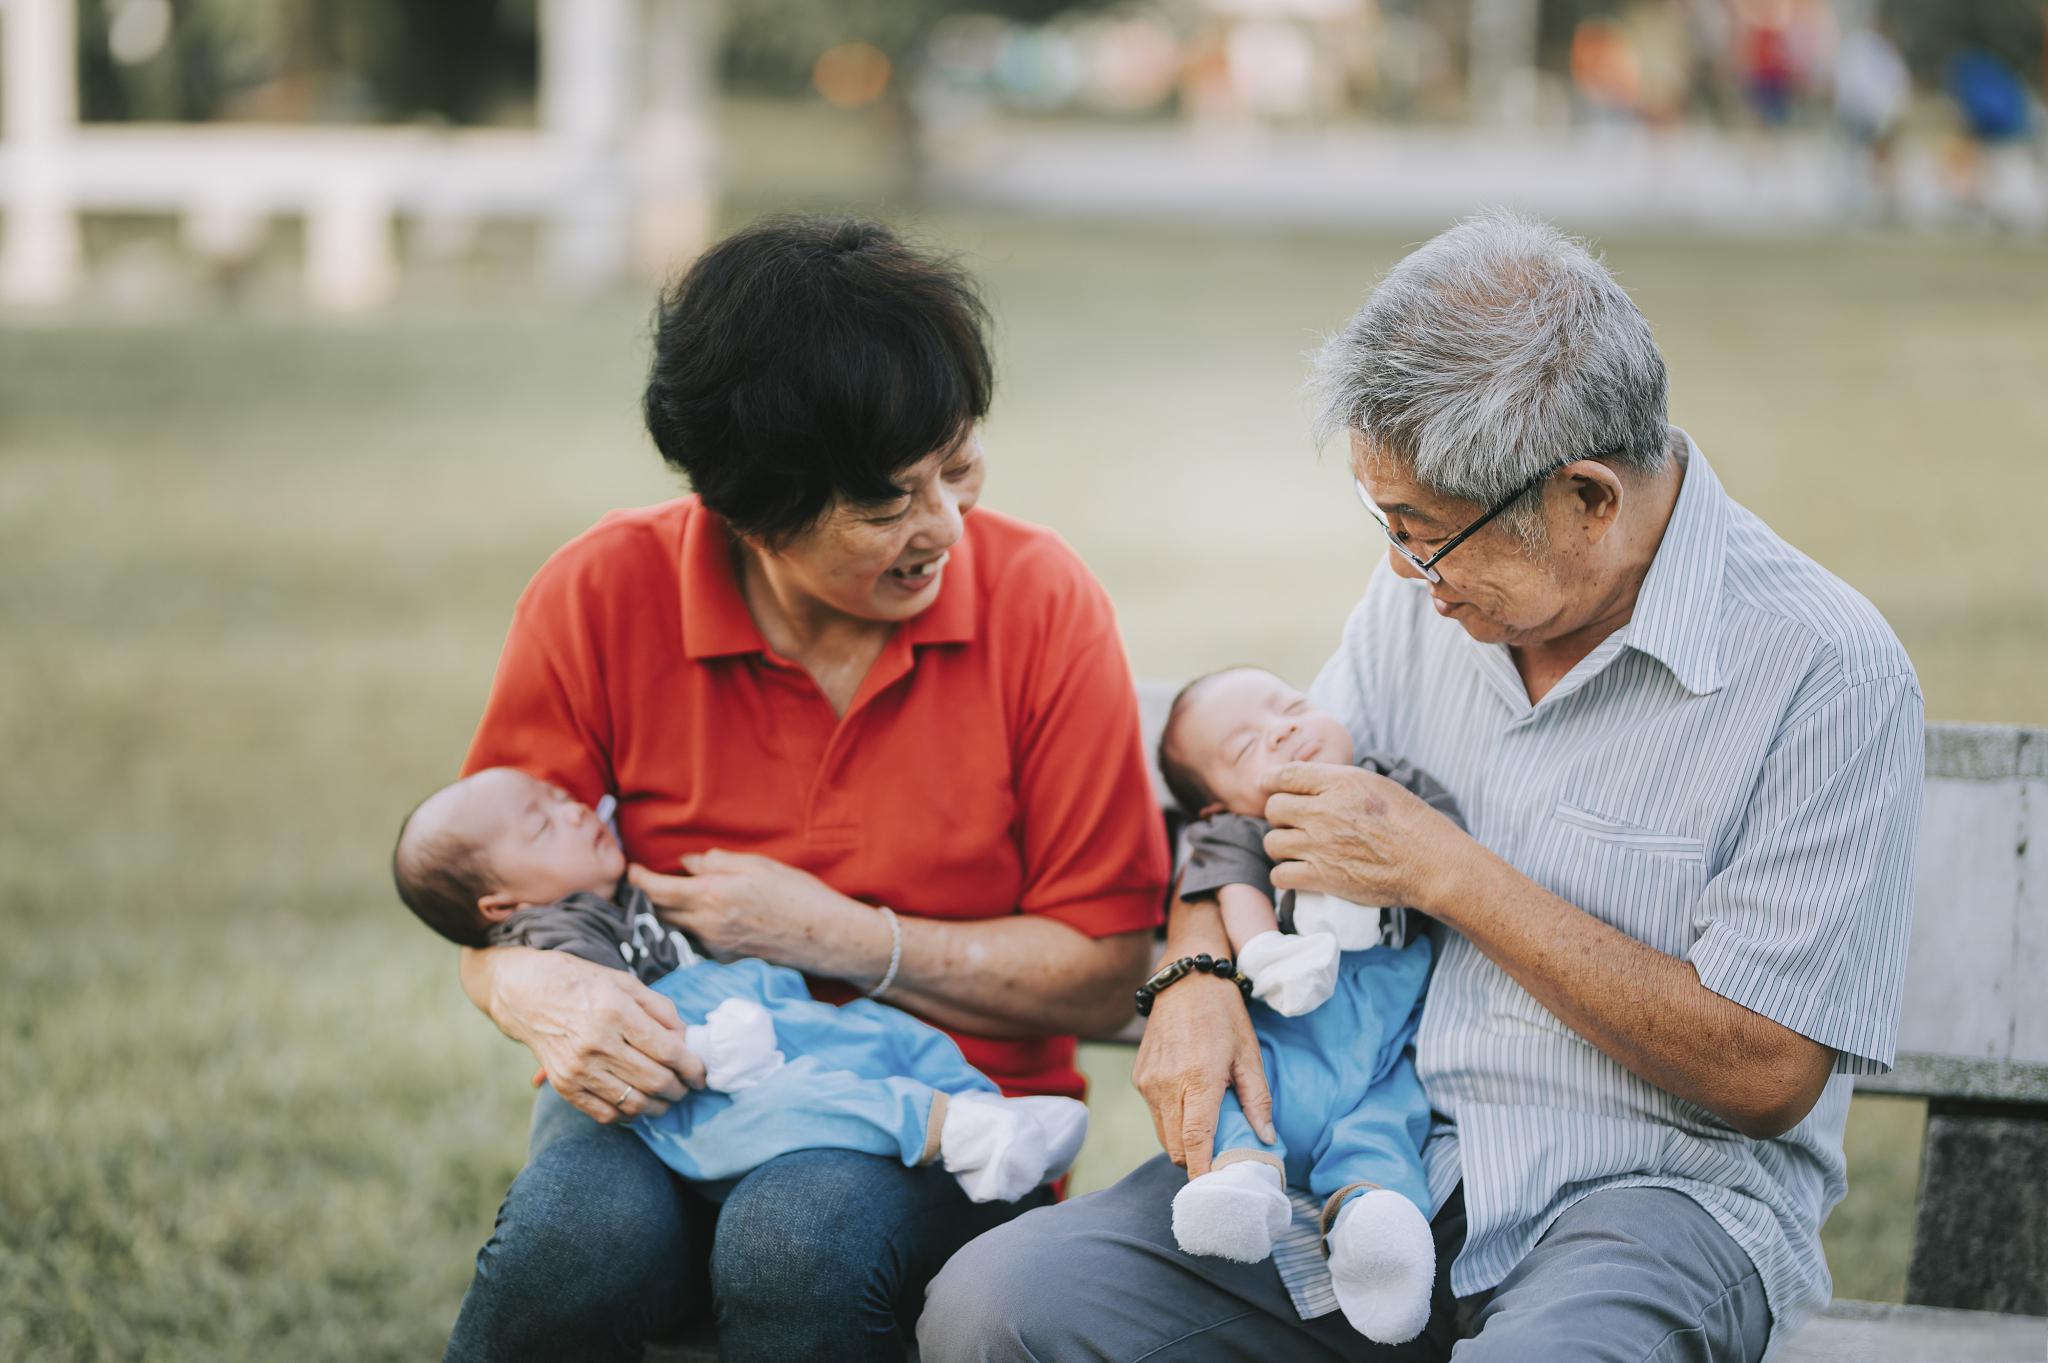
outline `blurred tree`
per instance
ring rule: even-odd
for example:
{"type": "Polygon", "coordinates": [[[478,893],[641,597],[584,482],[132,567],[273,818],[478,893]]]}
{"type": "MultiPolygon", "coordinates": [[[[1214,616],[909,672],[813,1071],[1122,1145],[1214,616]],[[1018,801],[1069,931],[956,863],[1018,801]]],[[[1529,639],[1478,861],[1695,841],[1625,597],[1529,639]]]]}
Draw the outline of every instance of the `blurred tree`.
{"type": "Polygon", "coordinates": [[[89,120],[155,119],[189,121],[235,118],[328,121],[407,121],[425,117],[460,123],[496,121],[533,103],[537,69],[536,0],[95,0],[78,0],[81,113],[89,120]]]}
{"type": "Polygon", "coordinates": [[[732,84],[781,95],[810,90],[818,58],[842,44],[865,43],[882,52],[891,68],[880,102],[889,119],[905,193],[916,194],[925,174],[919,106],[914,96],[926,65],[930,35],[940,20],[958,13],[990,14],[1024,23],[1042,23],[1059,15],[1106,8],[1114,0],[727,0],[726,77],[732,84]]]}
{"type": "Polygon", "coordinates": [[[1884,19],[1898,37],[1902,50],[1915,70],[1925,75],[1939,72],[1957,51],[1968,48],[1988,53],[2033,84],[2043,79],[2044,27],[2048,27],[2048,12],[2038,0],[1977,0],[1956,4],[1929,4],[1921,0],[1887,0],[1880,9],[1884,19]]]}

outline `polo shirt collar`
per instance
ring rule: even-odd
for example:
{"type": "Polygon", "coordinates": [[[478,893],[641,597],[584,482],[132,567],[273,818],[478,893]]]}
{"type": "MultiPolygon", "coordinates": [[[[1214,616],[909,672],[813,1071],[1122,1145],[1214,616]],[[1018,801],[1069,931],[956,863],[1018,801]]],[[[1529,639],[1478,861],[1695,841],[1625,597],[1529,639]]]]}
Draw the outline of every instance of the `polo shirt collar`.
{"type": "MultiPolygon", "coordinates": [[[[685,524],[682,541],[680,594],[684,651],[691,660],[770,651],[745,604],[736,574],[730,536],[723,520],[699,503],[685,524]]],[[[936,602],[900,628],[897,636],[908,646],[969,642],[977,636],[976,569],[972,535],[963,535],[952,548],[936,602]]]]}
{"type": "Polygon", "coordinates": [[[1727,496],[1703,454],[1683,430],[1676,433],[1685,440],[1686,462],[1682,484],[1670,520],[1640,590],[1626,633],[1626,646],[1658,659],[1687,690],[1698,696],[1718,691],[1724,682],[1721,669],[1722,591],[1728,524],[1727,496]]]}

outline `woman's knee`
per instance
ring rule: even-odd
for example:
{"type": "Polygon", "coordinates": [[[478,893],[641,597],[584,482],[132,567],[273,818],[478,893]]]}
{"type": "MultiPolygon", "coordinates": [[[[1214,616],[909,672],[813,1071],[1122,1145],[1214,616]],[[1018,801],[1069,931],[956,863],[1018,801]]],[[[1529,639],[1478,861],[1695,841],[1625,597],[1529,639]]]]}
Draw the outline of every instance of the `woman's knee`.
{"type": "Polygon", "coordinates": [[[811,1313],[846,1321],[848,1313],[890,1314],[898,1258],[897,1235],[904,1210],[892,1184],[906,1171],[890,1160],[843,1151],[818,1150],[782,1156],[764,1165],[735,1186],[721,1207],[711,1254],[710,1275],[721,1318],[811,1313]]]}
{"type": "Polygon", "coordinates": [[[502,1203],[492,1235],[478,1255],[474,1281],[464,1301],[450,1356],[502,1356],[520,1340],[532,1356],[546,1356],[538,1341],[580,1337],[587,1331],[648,1337],[680,1314],[692,1263],[702,1264],[701,1235],[693,1236],[680,1183],[630,1134],[593,1125],[593,1136],[557,1140],[541,1146],[515,1180],[502,1203]],[[489,1350],[458,1349],[456,1345],[487,1338],[496,1343],[489,1350]]]}

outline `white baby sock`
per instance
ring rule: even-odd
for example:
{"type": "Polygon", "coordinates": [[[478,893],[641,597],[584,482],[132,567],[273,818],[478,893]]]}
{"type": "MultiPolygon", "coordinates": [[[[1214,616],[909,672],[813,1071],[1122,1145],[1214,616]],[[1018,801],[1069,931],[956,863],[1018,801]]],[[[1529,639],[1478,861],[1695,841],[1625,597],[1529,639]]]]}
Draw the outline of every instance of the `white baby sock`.
{"type": "Polygon", "coordinates": [[[940,1160],[974,1202],[1015,1201],[1045,1182],[1048,1166],[1048,1138],[1046,1128],[1019,1099],[1007,1099],[993,1093],[971,1092],[950,1095],[940,1137],[940,1160]]]}
{"type": "Polygon", "coordinates": [[[1388,1189],[1371,1189],[1343,1204],[1329,1236],[1329,1266],[1338,1303],[1350,1325],[1371,1340],[1389,1344],[1405,1342],[1419,1334],[1428,1319],[1436,1268],[1431,1225],[1414,1202],[1388,1189]]]}
{"type": "Polygon", "coordinates": [[[774,1020],[765,1008],[750,999],[728,998],[711,1011],[704,1023],[685,1027],[685,1043],[706,1066],[706,1088],[734,1093],[757,1084],[784,1065],[784,1056],[776,1047],[774,1020]]]}
{"type": "Polygon", "coordinates": [[[1385,911],[1378,907],[1360,905],[1325,893],[1304,891],[1296,893],[1293,914],[1293,927],[1297,934],[1329,933],[1336,938],[1340,951],[1364,950],[1380,945],[1382,919],[1385,911]]]}
{"type": "Polygon", "coordinates": [[[1340,954],[1337,938],[1328,933],[1284,934],[1274,930],[1258,934],[1240,948],[1237,967],[1253,981],[1252,995],[1285,1017],[1306,1014],[1325,1002],[1334,991],[1340,954]]]}
{"type": "Polygon", "coordinates": [[[1270,1257],[1274,1237],[1288,1226],[1292,1213],[1280,1171],[1262,1159],[1242,1159],[1189,1180],[1172,1201],[1172,1221],[1176,1242],[1184,1252],[1252,1263],[1270,1257]]]}
{"type": "Polygon", "coordinates": [[[1088,1126],[1088,1112],[1085,1104],[1073,1099],[1055,1096],[1026,1096],[1006,1100],[1038,1122],[1046,1136],[1047,1168],[1040,1182],[1049,1182],[1062,1176],[1069,1170],[1085,1139],[1088,1126]]]}

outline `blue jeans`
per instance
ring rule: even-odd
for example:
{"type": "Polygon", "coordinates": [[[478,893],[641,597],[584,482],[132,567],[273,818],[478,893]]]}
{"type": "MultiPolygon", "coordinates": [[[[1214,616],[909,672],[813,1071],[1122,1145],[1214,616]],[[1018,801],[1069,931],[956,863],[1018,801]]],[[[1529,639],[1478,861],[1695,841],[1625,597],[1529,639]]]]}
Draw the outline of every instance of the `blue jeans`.
{"type": "Polygon", "coordinates": [[[708,1306],[717,1322],[721,1356],[727,1360],[901,1360],[921,1308],[926,1284],[960,1245],[1051,1198],[1044,1189],[1015,1204],[970,1202],[952,1177],[936,1166],[912,1169],[891,1158],[838,1150],[804,1150],[770,1160],[734,1182],[721,1204],[673,1175],[630,1130],[597,1124],[546,1089],[536,1103],[529,1159],[502,1203],[493,1234],[480,1253],[445,1356],[451,1363],[484,1360],[639,1360],[645,1342],[675,1333],[708,1306]]]}

